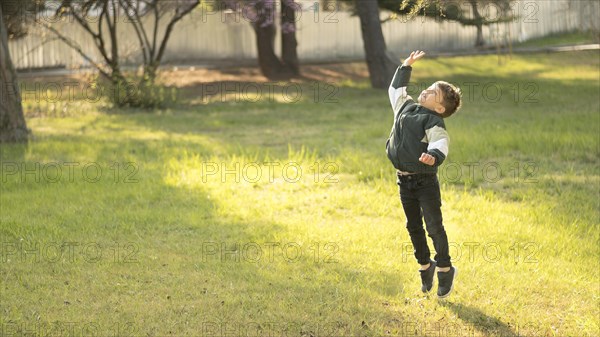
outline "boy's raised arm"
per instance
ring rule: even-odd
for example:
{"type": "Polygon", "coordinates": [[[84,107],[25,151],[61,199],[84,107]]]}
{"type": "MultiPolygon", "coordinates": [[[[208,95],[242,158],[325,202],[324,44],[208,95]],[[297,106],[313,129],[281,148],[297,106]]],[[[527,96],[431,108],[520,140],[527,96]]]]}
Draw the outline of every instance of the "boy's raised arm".
{"type": "Polygon", "coordinates": [[[394,112],[395,118],[402,106],[407,100],[412,99],[407,93],[406,88],[409,82],[412,68],[411,65],[426,54],[422,51],[413,51],[410,55],[396,71],[388,90],[391,105],[394,112]]]}

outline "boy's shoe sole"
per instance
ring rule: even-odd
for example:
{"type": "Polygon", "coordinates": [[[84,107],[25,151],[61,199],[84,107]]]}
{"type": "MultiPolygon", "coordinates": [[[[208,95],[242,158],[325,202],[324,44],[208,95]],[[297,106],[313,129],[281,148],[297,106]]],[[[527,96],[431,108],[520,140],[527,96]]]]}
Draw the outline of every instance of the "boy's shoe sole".
{"type": "MultiPolygon", "coordinates": [[[[451,267],[454,269],[454,274],[452,280],[452,284],[449,291],[446,294],[442,295],[438,295],[439,300],[440,299],[443,299],[449,296],[452,292],[454,284],[455,278],[456,280],[457,272],[457,268],[454,266],[451,267]]],[[[438,281],[438,285],[439,287],[439,283],[438,281]]]]}

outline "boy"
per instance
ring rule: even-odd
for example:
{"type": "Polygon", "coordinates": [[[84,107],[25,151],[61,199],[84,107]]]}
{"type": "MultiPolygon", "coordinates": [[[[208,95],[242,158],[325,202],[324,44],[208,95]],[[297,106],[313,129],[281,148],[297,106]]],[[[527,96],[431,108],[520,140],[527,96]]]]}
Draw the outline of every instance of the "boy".
{"type": "Polygon", "coordinates": [[[426,54],[421,51],[414,51],[397,70],[388,91],[390,100],[394,113],[394,124],[386,146],[388,157],[396,169],[401,201],[407,220],[407,227],[414,249],[414,255],[420,265],[423,292],[428,292],[432,289],[435,270],[437,266],[438,286],[437,296],[444,299],[451,293],[457,271],[450,261],[448,241],[442,221],[440,188],[437,176],[437,168],[444,160],[448,153],[449,139],[443,119],[450,116],[459,109],[461,101],[461,90],[446,82],[438,81],[420,93],[416,104],[406,91],[412,69],[411,65],[426,54]],[[432,239],[436,253],[434,260],[430,260],[430,252],[424,230],[422,218],[425,220],[427,232],[432,239]]]}

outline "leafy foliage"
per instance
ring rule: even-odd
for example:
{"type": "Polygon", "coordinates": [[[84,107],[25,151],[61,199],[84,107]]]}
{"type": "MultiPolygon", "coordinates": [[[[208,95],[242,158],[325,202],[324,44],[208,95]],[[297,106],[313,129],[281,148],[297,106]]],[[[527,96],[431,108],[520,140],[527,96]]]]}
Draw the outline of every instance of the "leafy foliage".
{"type": "Polygon", "coordinates": [[[31,24],[36,14],[45,8],[45,0],[0,0],[0,4],[4,21],[7,31],[9,40],[16,39],[24,37],[28,32],[27,26],[31,24]]]}

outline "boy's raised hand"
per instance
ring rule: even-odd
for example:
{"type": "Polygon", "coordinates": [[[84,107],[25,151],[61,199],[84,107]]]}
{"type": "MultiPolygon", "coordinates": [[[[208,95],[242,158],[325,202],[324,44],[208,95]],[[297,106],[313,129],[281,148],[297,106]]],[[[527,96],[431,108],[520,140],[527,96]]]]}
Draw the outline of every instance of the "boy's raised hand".
{"type": "Polygon", "coordinates": [[[410,66],[415,62],[425,56],[425,53],[426,52],[417,50],[418,51],[415,51],[411,52],[410,56],[404,61],[403,65],[406,66],[410,66]]]}

